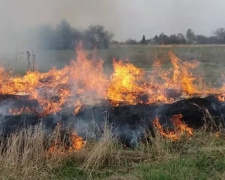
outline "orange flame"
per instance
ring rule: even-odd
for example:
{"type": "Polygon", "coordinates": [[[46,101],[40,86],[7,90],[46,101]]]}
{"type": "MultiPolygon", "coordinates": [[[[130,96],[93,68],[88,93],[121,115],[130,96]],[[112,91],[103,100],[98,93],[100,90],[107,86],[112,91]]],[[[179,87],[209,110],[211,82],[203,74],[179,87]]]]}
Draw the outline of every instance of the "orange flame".
{"type": "MultiPolygon", "coordinates": [[[[36,71],[29,71],[23,76],[14,76],[6,71],[2,68],[0,68],[0,94],[23,95],[28,95],[31,100],[37,100],[39,103],[41,108],[37,110],[40,116],[45,116],[49,114],[58,112],[66,105],[75,105],[75,114],[80,111],[80,105],[76,104],[77,99],[79,99],[81,105],[97,103],[104,99],[109,100],[114,106],[118,106],[120,104],[132,104],[132,105],[140,103],[144,104],[161,103],[171,103],[181,98],[194,96],[215,94],[221,102],[224,98],[225,86],[219,89],[208,87],[199,86],[198,84],[201,80],[201,77],[195,76],[190,71],[198,66],[198,61],[184,62],[171,52],[169,54],[171,61],[171,68],[164,70],[159,59],[154,62],[151,73],[147,73],[143,70],[134,66],[131,62],[126,62],[113,60],[114,72],[109,80],[103,72],[103,60],[96,61],[87,59],[87,53],[77,47],[77,56],[76,61],[71,61],[69,65],[59,70],[54,68],[47,72],[43,73],[36,71]],[[175,96],[169,96],[167,92],[171,89],[179,95],[175,96]]],[[[22,113],[27,111],[26,107],[23,109],[14,113],[22,113]]]]}
{"type": "Polygon", "coordinates": [[[80,100],[77,100],[74,104],[75,110],[74,108],[74,113],[75,115],[79,113],[82,107],[82,104],[80,100]]]}
{"type": "Polygon", "coordinates": [[[86,145],[86,141],[84,141],[82,137],[78,136],[77,133],[73,132],[75,133],[70,134],[69,141],[69,145],[67,145],[63,142],[58,140],[54,140],[53,144],[52,145],[48,150],[48,153],[51,154],[62,154],[75,152],[80,150],[86,145]]]}
{"type": "Polygon", "coordinates": [[[180,114],[176,115],[173,115],[171,119],[171,121],[174,127],[174,129],[172,132],[171,130],[165,131],[161,124],[160,123],[158,117],[156,117],[156,118],[153,122],[156,128],[159,132],[160,135],[170,139],[173,141],[179,140],[183,135],[187,135],[188,137],[193,135],[193,129],[189,127],[181,121],[182,115],[180,114]]]}
{"type": "Polygon", "coordinates": [[[143,71],[140,69],[129,63],[124,63],[120,61],[113,60],[114,70],[110,83],[110,85],[107,91],[107,95],[108,99],[110,99],[114,105],[118,105],[119,101],[120,102],[131,104],[135,104],[140,103],[137,96],[138,94],[143,93],[144,89],[140,84],[141,84],[141,80],[143,79],[143,71]]]}

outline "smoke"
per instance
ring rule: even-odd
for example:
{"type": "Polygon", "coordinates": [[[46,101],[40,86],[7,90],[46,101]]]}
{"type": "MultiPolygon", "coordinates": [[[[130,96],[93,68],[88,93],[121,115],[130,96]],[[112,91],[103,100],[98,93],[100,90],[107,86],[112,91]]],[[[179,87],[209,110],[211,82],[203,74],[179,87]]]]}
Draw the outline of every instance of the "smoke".
{"type": "Polygon", "coordinates": [[[223,21],[224,13],[223,8],[225,4],[224,0],[217,0],[215,4],[208,0],[192,0],[186,1],[169,0],[165,1],[161,0],[157,1],[153,0],[126,0],[122,1],[116,0],[115,1],[103,0],[84,1],[80,0],[68,0],[64,1],[58,0],[41,0],[37,1],[21,0],[1,0],[0,13],[0,50],[4,52],[27,46],[26,37],[30,36],[27,30],[35,27],[41,24],[46,24],[55,25],[65,18],[76,28],[82,29],[91,24],[101,24],[115,34],[115,39],[121,41],[128,39],[129,38],[140,39],[144,33],[148,39],[156,34],[163,32],[167,34],[184,33],[189,28],[193,29],[196,33],[205,34],[211,34],[213,30],[223,26],[223,21]],[[24,37],[20,35],[24,33],[24,37]]]}

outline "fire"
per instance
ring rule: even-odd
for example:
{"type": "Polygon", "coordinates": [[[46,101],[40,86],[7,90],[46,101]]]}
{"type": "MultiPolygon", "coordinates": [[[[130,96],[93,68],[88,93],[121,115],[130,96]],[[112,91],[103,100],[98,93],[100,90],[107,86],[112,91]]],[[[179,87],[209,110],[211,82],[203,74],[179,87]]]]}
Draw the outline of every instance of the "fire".
{"type": "Polygon", "coordinates": [[[86,141],[84,141],[82,137],[78,136],[75,132],[70,135],[71,144],[70,151],[76,150],[80,150],[86,145],[86,141]]]}
{"type": "Polygon", "coordinates": [[[125,63],[120,60],[120,61],[113,60],[114,72],[111,79],[110,84],[110,85],[107,91],[107,95],[108,99],[110,99],[114,105],[118,105],[119,101],[120,102],[131,104],[135,104],[140,103],[140,100],[138,99],[138,95],[144,92],[144,87],[143,89],[142,83],[144,72],[140,69],[139,69],[130,63],[125,63]]]}
{"type": "Polygon", "coordinates": [[[196,78],[193,77],[191,71],[188,69],[192,69],[197,67],[198,65],[199,64],[195,61],[191,63],[186,62],[182,62],[181,59],[177,58],[174,54],[170,52],[169,55],[171,59],[171,62],[174,68],[173,71],[173,78],[172,76],[173,83],[175,83],[179,85],[183,92],[189,95],[196,94],[200,93],[199,92],[197,88],[193,83],[196,78]]]}
{"type": "Polygon", "coordinates": [[[166,131],[162,126],[159,121],[158,117],[154,120],[154,124],[156,128],[159,132],[160,135],[170,139],[173,141],[179,140],[183,135],[187,135],[189,137],[193,135],[193,129],[189,127],[185,124],[182,122],[181,117],[182,119],[182,114],[177,114],[179,115],[173,115],[171,119],[171,121],[174,127],[174,130],[168,130],[166,131]]]}
{"type": "Polygon", "coordinates": [[[74,104],[75,110],[74,108],[74,113],[75,115],[79,113],[82,107],[82,104],[80,100],[77,100],[74,104]]]}
{"type": "MultiPolygon", "coordinates": [[[[71,61],[70,64],[59,70],[54,68],[47,72],[43,73],[36,71],[29,71],[23,76],[14,76],[0,67],[0,94],[21,95],[28,95],[30,100],[34,100],[38,101],[40,108],[37,109],[37,113],[41,116],[45,116],[52,113],[56,113],[61,110],[64,106],[73,105],[75,109],[74,114],[78,113],[80,111],[81,105],[94,104],[101,102],[103,100],[109,100],[113,106],[117,106],[120,104],[133,104],[171,103],[181,98],[186,98],[198,95],[203,95],[216,94],[219,100],[223,100],[223,96],[225,88],[218,89],[203,87],[198,85],[201,78],[192,74],[191,70],[197,67],[198,61],[184,62],[171,52],[170,51],[169,56],[171,61],[169,70],[163,70],[161,61],[158,58],[153,64],[151,73],[147,73],[143,70],[135,66],[128,61],[117,60],[113,60],[114,71],[110,79],[104,73],[102,60],[89,60],[87,57],[87,53],[80,48],[76,49],[77,57],[75,61],[71,61]],[[177,96],[168,96],[168,90],[172,90],[177,93],[177,96]]],[[[19,113],[28,112],[25,106],[23,110],[16,110],[15,114],[19,113]]]]}
{"type": "Polygon", "coordinates": [[[14,115],[18,115],[24,113],[36,113],[37,110],[32,109],[28,107],[24,107],[20,108],[10,108],[8,113],[14,115]]]}
{"type": "Polygon", "coordinates": [[[169,54],[171,61],[172,68],[168,70],[163,70],[160,60],[158,59],[153,63],[153,67],[152,74],[146,79],[147,74],[143,70],[136,67],[132,64],[128,62],[119,61],[113,60],[114,72],[111,77],[110,82],[109,88],[107,90],[107,98],[111,101],[113,105],[119,105],[120,103],[129,104],[134,104],[143,103],[147,104],[158,103],[170,103],[176,100],[166,95],[167,90],[172,89],[178,92],[182,92],[182,95],[190,97],[200,93],[207,93],[205,92],[201,92],[197,85],[193,82],[197,79],[192,75],[191,70],[197,67],[198,63],[197,61],[185,62],[178,58],[171,52],[169,54]]]}
{"type": "Polygon", "coordinates": [[[69,142],[67,145],[65,142],[58,140],[54,140],[54,141],[51,146],[48,150],[48,153],[51,154],[62,154],[75,152],[80,150],[83,149],[86,144],[86,140],[85,142],[82,137],[78,136],[76,132],[74,132],[70,134],[69,138],[69,142]]]}
{"type": "MultiPolygon", "coordinates": [[[[96,102],[96,99],[104,99],[106,96],[106,91],[108,83],[108,80],[102,71],[103,71],[102,65],[104,61],[96,61],[98,62],[91,61],[86,58],[87,54],[81,50],[77,49],[77,61],[71,61],[70,65],[66,66],[62,69],[58,70],[55,68],[51,69],[50,71],[45,73],[41,73],[37,71],[29,71],[23,76],[14,76],[7,72],[2,68],[0,70],[0,94],[21,95],[28,95],[30,100],[37,100],[41,108],[37,112],[42,116],[43,116],[60,111],[65,104],[70,103],[74,104],[74,102],[70,102],[72,98],[73,99],[77,99],[78,96],[82,102],[86,103],[90,103],[90,101],[96,102]]],[[[16,114],[20,112],[22,113],[26,111],[20,110],[22,111],[16,110],[16,114]]]]}
{"type": "MultiPolygon", "coordinates": [[[[202,78],[196,75],[192,74],[192,70],[200,64],[196,61],[183,61],[177,57],[171,51],[169,54],[170,61],[167,68],[163,68],[162,63],[160,59],[156,59],[149,73],[148,73],[132,64],[128,61],[117,60],[113,59],[113,65],[114,71],[110,77],[104,73],[103,64],[103,60],[89,60],[87,57],[88,54],[79,47],[76,50],[77,57],[76,60],[71,61],[70,64],[61,69],[52,68],[50,71],[43,73],[36,71],[29,71],[23,76],[16,76],[0,67],[0,94],[19,95],[26,95],[31,100],[37,101],[40,107],[34,110],[29,107],[23,107],[20,109],[10,109],[9,114],[36,113],[41,117],[61,111],[63,107],[74,107],[73,113],[76,114],[80,112],[83,106],[93,104],[99,103],[104,100],[108,100],[112,106],[118,106],[122,104],[132,105],[139,104],[172,103],[183,98],[187,98],[197,96],[214,94],[220,101],[224,101],[225,85],[218,89],[210,87],[199,85],[199,82],[202,82],[202,78]],[[171,90],[176,95],[168,95],[171,90]]],[[[171,121],[174,127],[174,131],[165,131],[156,117],[155,125],[162,136],[172,139],[174,141],[179,139],[184,134],[191,136],[194,131],[181,121],[182,114],[172,116],[171,121]]],[[[79,149],[84,141],[77,135],[72,135],[73,144],[69,149],[79,149]]],[[[55,142],[56,147],[62,142],[55,142]]],[[[49,149],[54,149],[54,145],[53,147],[49,149]]]]}

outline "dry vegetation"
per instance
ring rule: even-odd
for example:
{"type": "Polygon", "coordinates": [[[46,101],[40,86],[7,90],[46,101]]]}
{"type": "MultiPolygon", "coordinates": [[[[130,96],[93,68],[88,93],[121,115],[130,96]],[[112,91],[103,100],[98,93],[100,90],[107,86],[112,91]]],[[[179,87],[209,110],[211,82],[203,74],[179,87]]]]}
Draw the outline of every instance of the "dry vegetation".
{"type": "MultiPolygon", "coordinates": [[[[127,148],[123,146],[113,138],[109,129],[106,129],[102,137],[98,142],[88,141],[86,146],[82,150],[71,152],[56,153],[50,154],[47,150],[46,139],[49,138],[39,126],[35,128],[24,130],[13,134],[6,140],[2,139],[0,149],[0,179],[107,179],[112,180],[116,179],[120,180],[131,179],[203,179],[225,179],[225,156],[224,135],[222,130],[216,134],[211,132],[207,132],[203,129],[195,132],[194,136],[188,138],[185,136],[179,141],[173,142],[156,134],[156,138],[151,138],[150,142],[147,141],[134,149],[127,148]]],[[[57,134],[53,137],[59,137],[57,134]]]]}
{"type": "MultiPolygon", "coordinates": [[[[9,137],[0,139],[0,179],[72,179],[106,179],[111,180],[162,179],[225,179],[225,134],[224,129],[217,133],[206,131],[204,128],[194,132],[194,135],[188,138],[185,136],[179,140],[174,142],[164,138],[157,133],[155,138],[149,137],[151,141],[146,141],[138,147],[131,149],[123,146],[113,137],[109,128],[106,128],[104,133],[98,141],[88,141],[85,147],[78,151],[48,154],[49,140],[61,137],[58,131],[52,135],[46,135],[41,126],[32,128],[20,131],[13,134],[9,137]]],[[[166,59],[167,52],[172,49],[181,57],[194,57],[189,59],[199,59],[202,63],[201,67],[205,73],[205,78],[213,82],[224,69],[222,60],[225,54],[224,46],[208,47],[196,47],[192,46],[178,47],[152,47],[146,46],[144,47],[126,47],[122,48],[118,47],[110,49],[110,51],[99,50],[99,56],[106,60],[105,65],[109,66],[113,57],[120,58],[131,57],[131,62],[140,67],[150,66],[155,56],[166,59]]],[[[206,115],[210,116],[206,111],[206,115]]]]}

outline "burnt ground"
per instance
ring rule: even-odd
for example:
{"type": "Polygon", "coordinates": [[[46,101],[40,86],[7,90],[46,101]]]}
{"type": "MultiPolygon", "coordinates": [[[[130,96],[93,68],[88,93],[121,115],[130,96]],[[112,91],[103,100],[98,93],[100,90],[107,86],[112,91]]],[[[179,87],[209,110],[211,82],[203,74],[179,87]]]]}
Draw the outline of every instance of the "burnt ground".
{"type": "Polygon", "coordinates": [[[40,108],[37,101],[31,101],[25,96],[0,95],[1,101],[0,105],[1,109],[0,118],[0,132],[2,136],[7,136],[20,129],[36,125],[42,123],[43,127],[46,131],[46,133],[51,133],[59,122],[63,128],[67,128],[69,126],[85,139],[98,139],[104,131],[106,123],[111,130],[112,134],[128,146],[135,146],[139,144],[140,140],[144,137],[146,132],[151,132],[152,136],[154,136],[153,121],[157,116],[163,127],[170,129],[174,128],[170,119],[173,115],[182,114],[181,120],[194,129],[202,128],[205,124],[209,129],[217,130],[220,125],[225,126],[225,104],[217,100],[217,98],[213,96],[209,96],[204,98],[195,97],[178,101],[171,104],[155,104],[147,105],[143,104],[131,105],[121,105],[113,108],[108,101],[94,106],[83,106],[80,112],[74,116],[73,112],[73,108],[64,107],[60,112],[42,117],[35,113],[30,113],[15,115],[8,115],[4,109],[14,106],[13,108],[27,106],[35,108],[40,108]]]}

